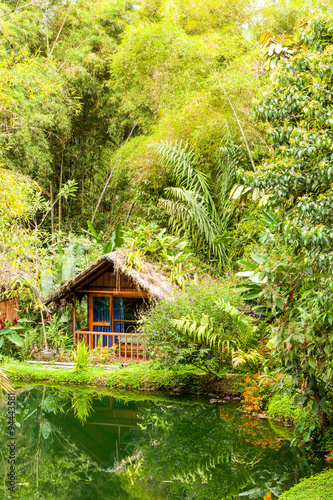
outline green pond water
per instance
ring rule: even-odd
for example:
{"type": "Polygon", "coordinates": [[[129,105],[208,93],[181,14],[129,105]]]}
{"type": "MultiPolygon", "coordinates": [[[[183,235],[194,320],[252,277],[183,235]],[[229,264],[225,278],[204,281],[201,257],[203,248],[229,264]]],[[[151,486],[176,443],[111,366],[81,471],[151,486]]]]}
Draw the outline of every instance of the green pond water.
{"type": "Polygon", "coordinates": [[[192,396],[134,394],[110,395],[90,390],[36,386],[16,389],[15,465],[16,487],[14,493],[8,490],[9,463],[8,458],[10,440],[7,417],[7,400],[0,404],[0,479],[0,498],[70,500],[189,499],[215,500],[232,499],[262,499],[271,490],[273,499],[304,477],[309,476],[325,467],[323,461],[309,457],[304,449],[289,447],[290,432],[288,428],[277,425],[274,421],[251,416],[242,412],[240,402],[228,400],[220,403],[192,396]]]}

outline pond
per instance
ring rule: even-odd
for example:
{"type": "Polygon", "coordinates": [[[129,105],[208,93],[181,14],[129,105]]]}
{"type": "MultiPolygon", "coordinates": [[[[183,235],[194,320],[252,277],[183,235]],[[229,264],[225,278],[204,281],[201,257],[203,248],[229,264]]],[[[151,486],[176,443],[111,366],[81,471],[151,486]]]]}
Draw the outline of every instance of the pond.
{"type": "Polygon", "coordinates": [[[8,452],[15,453],[15,490],[12,494],[8,489],[9,483],[3,480],[0,489],[0,498],[67,500],[109,500],[152,499],[156,500],[179,499],[184,500],[263,499],[270,490],[273,498],[303,478],[323,469],[324,462],[309,457],[304,449],[289,447],[290,430],[268,419],[259,418],[242,412],[238,401],[227,400],[221,403],[191,396],[122,393],[121,397],[85,389],[61,388],[37,386],[18,388],[16,394],[16,424],[13,436],[9,436],[7,401],[0,403],[0,427],[1,479],[9,475],[8,452]],[[13,451],[9,445],[14,442],[13,451]]]}

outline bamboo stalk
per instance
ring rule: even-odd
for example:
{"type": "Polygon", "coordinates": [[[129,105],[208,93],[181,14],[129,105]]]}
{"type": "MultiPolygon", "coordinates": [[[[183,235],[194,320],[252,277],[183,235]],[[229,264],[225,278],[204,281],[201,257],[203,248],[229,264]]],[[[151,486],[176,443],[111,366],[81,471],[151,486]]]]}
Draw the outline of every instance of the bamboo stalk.
{"type": "MultiPolygon", "coordinates": [[[[61,227],[62,210],[61,197],[62,196],[59,196],[59,201],[58,220],[58,227],[60,233],[61,227]]],[[[59,184],[59,192],[60,192],[62,185],[63,167],[63,161],[62,159],[61,166],[59,184]]]]}
{"type": "Polygon", "coordinates": [[[52,181],[50,181],[50,196],[51,210],[50,208],[51,214],[51,231],[52,239],[53,241],[54,229],[54,214],[53,197],[53,190],[52,181]]]}
{"type": "MultiPolygon", "coordinates": [[[[117,161],[112,168],[107,180],[104,186],[101,194],[99,199],[92,217],[91,222],[93,224],[96,215],[99,207],[103,199],[106,190],[111,180],[116,167],[118,163],[117,161]]],[[[137,123],[136,121],[131,131],[124,144],[125,146],[132,135],[132,134],[137,123]]]]}
{"type": "Polygon", "coordinates": [[[56,44],[59,38],[59,37],[64,25],[69,13],[70,9],[72,5],[72,2],[70,2],[66,13],[62,23],[55,40],[50,53],[48,56],[48,60],[50,58],[52,54],[56,44]]]}

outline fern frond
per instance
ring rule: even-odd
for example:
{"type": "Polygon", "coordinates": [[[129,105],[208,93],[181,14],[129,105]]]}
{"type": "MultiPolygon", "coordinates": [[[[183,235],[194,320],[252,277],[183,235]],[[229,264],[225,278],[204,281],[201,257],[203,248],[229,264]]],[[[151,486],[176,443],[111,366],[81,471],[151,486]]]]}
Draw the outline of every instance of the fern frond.
{"type": "Polygon", "coordinates": [[[218,233],[215,223],[207,207],[206,201],[194,192],[179,188],[169,187],[164,190],[170,199],[163,199],[159,202],[164,208],[170,217],[169,225],[172,230],[179,234],[183,231],[187,233],[195,241],[204,241],[208,248],[210,254],[214,255],[222,265],[227,260],[227,254],[223,246],[214,242],[218,233]]]}
{"type": "Polygon", "coordinates": [[[254,349],[251,349],[247,351],[241,350],[236,351],[233,353],[232,362],[233,367],[235,368],[241,365],[249,364],[252,365],[256,365],[261,364],[264,360],[263,356],[260,354],[258,350],[254,349]]]}
{"type": "Polygon", "coordinates": [[[171,323],[179,331],[189,338],[195,341],[206,345],[211,348],[215,348],[221,350],[225,349],[229,352],[231,349],[231,345],[238,346],[237,339],[223,338],[223,329],[216,330],[213,323],[213,319],[204,313],[199,321],[196,320],[193,315],[182,316],[181,318],[172,320],[171,323]]]}
{"type": "Polygon", "coordinates": [[[220,309],[224,311],[232,320],[237,329],[241,335],[240,340],[242,344],[245,348],[249,348],[254,346],[255,342],[256,329],[249,323],[246,319],[242,318],[240,312],[233,306],[222,298],[218,298],[216,302],[220,309]]]}
{"type": "Polygon", "coordinates": [[[214,216],[217,215],[215,204],[211,194],[211,190],[209,185],[208,176],[193,167],[194,159],[195,156],[188,143],[176,140],[174,144],[166,141],[162,141],[159,143],[153,144],[152,148],[157,154],[160,160],[166,167],[172,181],[176,187],[183,188],[187,190],[192,191],[206,199],[211,207],[214,216]]]}

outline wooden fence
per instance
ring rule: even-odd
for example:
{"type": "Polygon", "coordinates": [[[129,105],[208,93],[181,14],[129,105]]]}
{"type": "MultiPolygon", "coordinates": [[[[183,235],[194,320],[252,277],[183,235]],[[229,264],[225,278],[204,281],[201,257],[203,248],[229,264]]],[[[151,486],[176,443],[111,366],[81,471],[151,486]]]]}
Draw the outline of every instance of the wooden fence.
{"type": "Polygon", "coordinates": [[[105,347],[110,347],[110,349],[115,345],[119,346],[117,354],[120,360],[125,362],[134,361],[138,362],[142,361],[146,361],[150,359],[140,340],[141,334],[137,333],[94,332],[86,330],[77,330],[74,334],[74,345],[81,341],[93,349],[99,345],[100,337],[106,337],[107,341],[105,347]]]}

